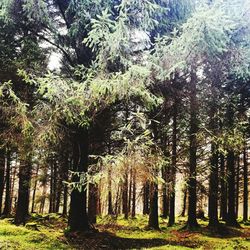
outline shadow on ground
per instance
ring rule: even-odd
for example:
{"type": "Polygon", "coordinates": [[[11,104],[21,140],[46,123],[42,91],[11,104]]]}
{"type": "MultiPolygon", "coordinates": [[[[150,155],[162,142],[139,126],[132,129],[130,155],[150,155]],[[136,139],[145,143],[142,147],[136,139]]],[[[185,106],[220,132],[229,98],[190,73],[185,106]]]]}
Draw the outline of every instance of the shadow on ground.
{"type": "Polygon", "coordinates": [[[74,234],[70,234],[66,237],[68,242],[73,248],[80,249],[85,249],[89,250],[94,249],[107,249],[111,250],[116,249],[140,249],[154,247],[167,246],[183,246],[192,248],[196,248],[202,245],[198,242],[190,242],[190,240],[185,241],[185,240],[180,241],[180,242],[155,238],[153,239],[146,239],[126,238],[115,236],[114,234],[107,232],[100,232],[96,233],[74,234]]]}

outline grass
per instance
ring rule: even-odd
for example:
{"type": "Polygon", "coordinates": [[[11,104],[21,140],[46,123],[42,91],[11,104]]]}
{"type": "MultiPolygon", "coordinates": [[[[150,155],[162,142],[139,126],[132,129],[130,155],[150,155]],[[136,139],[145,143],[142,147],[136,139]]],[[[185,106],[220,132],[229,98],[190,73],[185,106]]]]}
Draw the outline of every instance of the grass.
{"type": "Polygon", "coordinates": [[[231,228],[217,232],[212,232],[207,229],[207,221],[199,221],[201,228],[195,232],[183,231],[178,230],[184,225],[186,218],[179,218],[175,226],[170,228],[167,227],[167,220],[160,218],[160,231],[146,229],[148,217],[144,216],[139,216],[135,219],[124,220],[122,216],[116,219],[107,216],[102,218],[98,218],[97,228],[100,233],[70,234],[66,237],[64,234],[64,228],[66,228],[66,220],[55,214],[51,214],[45,216],[37,215],[33,215],[26,227],[22,226],[18,227],[12,224],[10,220],[6,219],[0,221],[0,249],[7,250],[17,249],[20,250],[38,250],[49,249],[53,250],[80,249],[149,249],[154,250],[171,249],[175,250],[190,249],[219,249],[250,249],[250,225],[242,225],[242,229],[233,229],[231,228]]]}

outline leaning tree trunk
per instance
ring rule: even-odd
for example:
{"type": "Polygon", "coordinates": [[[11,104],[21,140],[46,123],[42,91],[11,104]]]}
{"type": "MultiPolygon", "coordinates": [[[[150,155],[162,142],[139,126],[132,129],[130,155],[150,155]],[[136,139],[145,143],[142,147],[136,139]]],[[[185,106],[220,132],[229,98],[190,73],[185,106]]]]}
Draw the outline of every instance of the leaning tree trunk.
{"type": "Polygon", "coordinates": [[[198,121],[198,105],[197,94],[196,83],[197,79],[195,71],[194,73],[193,71],[191,75],[190,90],[190,120],[189,143],[189,167],[188,190],[188,219],[186,227],[190,229],[197,228],[198,225],[196,216],[197,198],[197,192],[196,194],[197,184],[196,175],[197,175],[196,171],[197,159],[197,143],[198,121]]]}
{"type": "MultiPolygon", "coordinates": [[[[83,176],[83,183],[80,183],[81,187],[80,189],[75,188],[72,190],[71,195],[70,208],[69,213],[68,224],[71,231],[87,231],[90,229],[90,225],[87,213],[87,208],[86,181],[84,176],[87,172],[88,168],[88,155],[89,157],[88,149],[89,145],[88,138],[88,131],[83,129],[78,128],[73,139],[73,164],[72,168],[73,172],[78,172],[83,176]]],[[[73,173],[72,181],[77,183],[81,182],[79,174],[73,173]]]]}
{"type": "Polygon", "coordinates": [[[243,220],[245,223],[248,219],[248,160],[247,151],[247,147],[245,144],[243,155],[243,170],[244,182],[243,187],[244,185],[243,194],[243,220]]]}
{"type": "Polygon", "coordinates": [[[28,216],[29,214],[29,195],[31,178],[32,164],[31,157],[30,155],[26,155],[25,159],[20,160],[19,177],[18,199],[17,203],[15,219],[14,221],[16,225],[25,224],[28,216]]]}
{"type": "Polygon", "coordinates": [[[170,173],[171,183],[170,197],[169,206],[169,217],[168,226],[171,226],[175,224],[175,194],[176,174],[176,166],[177,146],[177,100],[175,99],[173,110],[173,122],[172,143],[172,147],[171,166],[171,175],[170,173]]]}
{"type": "Polygon", "coordinates": [[[10,152],[8,149],[6,158],[7,160],[6,169],[5,188],[5,201],[4,206],[3,215],[9,217],[11,213],[11,181],[10,177],[11,167],[11,159],[10,152]]]}

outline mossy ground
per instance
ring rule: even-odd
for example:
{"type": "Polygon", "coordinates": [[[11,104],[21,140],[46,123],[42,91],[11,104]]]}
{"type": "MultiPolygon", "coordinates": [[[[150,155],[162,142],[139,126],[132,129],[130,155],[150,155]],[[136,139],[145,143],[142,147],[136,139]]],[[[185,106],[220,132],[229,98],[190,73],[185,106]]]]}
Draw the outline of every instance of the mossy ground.
{"type": "Polygon", "coordinates": [[[240,249],[250,249],[250,226],[241,224],[242,229],[223,228],[215,232],[207,229],[207,221],[199,221],[201,227],[195,232],[184,231],[180,230],[183,226],[185,222],[186,218],[178,218],[177,224],[173,227],[167,228],[167,220],[160,218],[160,231],[146,229],[147,221],[147,217],[138,215],[136,219],[125,220],[121,217],[116,219],[109,217],[98,218],[98,224],[96,227],[99,232],[91,232],[82,234],[76,233],[65,234],[66,220],[58,215],[52,214],[44,216],[37,215],[33,215],[29,223],[26,227],[13,225],[9,219],[4,219],[0,221],[0,249],[9,250],[13,249],[28,250],[53,249],[57,250],[64,249],[149,249],[174,249],[240,249]]]}

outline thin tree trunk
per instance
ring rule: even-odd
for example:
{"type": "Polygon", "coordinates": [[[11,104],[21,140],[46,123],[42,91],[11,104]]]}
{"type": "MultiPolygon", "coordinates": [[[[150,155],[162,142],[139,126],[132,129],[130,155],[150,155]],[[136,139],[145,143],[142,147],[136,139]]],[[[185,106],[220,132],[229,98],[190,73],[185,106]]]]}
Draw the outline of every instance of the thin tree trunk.
{"type": "Polygon", "coordinates": [[[210,161],[211,165],[209,183],[209,227],[216,227],[219,225],[218,214],[218,157],[217,148],[215,144],[213,142],[211,148],[212,154],[211,159],[210,161]]]}
{"type": "MultiPolygon", "coordinates": [[[[235,155],[233,150],[229,146],[227,156],[227,168],[228,172],[227,174],[228,194],[228,211],[226,220],[226,224],[229,226],[233,226],[238,227],[239,225],[236,219],[235,206],[235,200],[236,202],[235,195],[235,174],[236,176],[235,169],[235,155]]],[[[227,108],[227,113],[226,115],[228,126],[231,130],[232,129],[234,122],[233,104],[230,102],[227,108]]]]}
{"type": "Polygon", "coordinates": [[[16,158],[16,163],[15,167],[12,167],[13,171],[14,172],[10,175],[12,176],[11,183],[12,181],[11,187],[11,191],[10,206],[10,207],[12,211],[12,206],[14,197],[15,183],[16,179],[17,167],[17,160],[16,158]]]}
{"type": "Polygon", "coordinates": [[[112,200],[112,182],[111,173],[111,169],[109,169],[108,172],[108,215],[113,215],[113,211],[112,200]]]}
{"type": "Polygon", "coordinates": [[[53,206],[54,197],[53,199],[54,193],[54,178],[55,180],[54,173],[54,164],[52,159],[51,158],[50,164],[51,168],[50,183],[50,189],[49,204],[49,213],[53,213],[53,207],[54,205],[53,206]]]}
{"type": "Polygon", "coordinates": [[[132,174],[133,176],[132,172],[132,168],[131,167],[130,172],[129,185],[128,200],[128,213],[131,214],[131,210],[132,198],[132,191],[133,179],[132,174]]]}
{"type": "Polygon", "coordinates": [[[184,190],[183,194],[184,192],[183,199],[183,206],[182,210],[181,215],[183,218],[185,216],[186,210],[187,196],[187,187],[185,186],[184,190]]]}
{"type": "Polygon", "coordinates": [[[39,165],[37,165],[36,173],[35,174],[34,179],[35,181],[33,190],[32,199],[32,204],[31,213],[34,213],[35,202],[36,188],[37,190],[38,177],[39,165]]]}
{"type": "Polygon", "coordinates": [[[11,183],[10,179],[11,165],[11,153],[8,149],[7,151],[6,158],[7,165],[6,163],[5,187],[5,203],[3,213],[4,216],[10,216],[11,210],[11,198],[10,193],[11,195],[11,183]]]}
{"type": "Polygon", "coordinates": [[[133,186],[132,201],[132,212],[131,214],[132,218],[135,218],[136,214],[136,174],[135,170],[133,170],[132,175],[132,179],[133,183],[132,188],[133,186]]]}
{"type": "Polygon", "coordinates": [[[4,149],[0,149],[0,216],[2,212],[3,193],[4,189],[4,182],[5,166],[5,154],[4,149]]]}
{"type": "Polygon", "coordinates": [[[169,217],[168,226],[171,226],[175,224],[175,193],[176,173],[176,166],[177,146],[177,100],[175,99],[173,110],[173,122],[172,143],[172,147],[171,166],[171,175],[170,173],[171,179],[171,187],[170,194],[169,213],[169,217]]]}
{"type": "Polygon", "coordinates": [[[123,188],[122,197],[122,211],[124,215],[124,218],[127,219],[128,219],[128,175],[129,174],[125,173],[124,178],[123,188]]]}
{"type": "Polygon", "coordinates": [[[149,185],[148,181],[144,184],[143,189],[143,215],[149,214],[149,185]]]}
{"type": "Polygon", "coordinates": [[[243,170],[244,180],[243,201],[243,220],[245,223],[248,219],[248,161],[247,148],[245,144],[243,155],[243,170]]]}
{"type": "Polygon", "coordinates": [[[221,154],[220,157],[220,169],[221,177],[220,175],[221,185],[221,192],[220,209],[220,216],[224,222],[225,220],[226,222],[227,210],[227,192],[226,179],[225,162],[225,158],[223,154],[221,154]]]}
{"type": "Polygon", "coordinates": [[[235,206],[235,159],[234,152],[231,150],[229,150],[227,157],[228,176],[228,182],[227,180],[228,186],[228,194],[229,192],[228,199],[228,211],[226,220],[226,224],[229,226],[238,226],[238,223],[236,219],[235,206]]]}
{"type": "Polygon", "coordinates": [[[236,162],[237,160],[237,165],[236,180],[236,193],[235,195],[236,199],[235,204],[235,208],[236,220],[238,217],[238,212],[239,204],[239,200],[240,184],[240,158],[238,155],[236,162]]]}
{"type": "MultiPolygon", "coordinates": [[[[68,187],[65,183],[63,186],[63,216],[67,216],[68,210],[68,187]]],[[[71,161],[69,161],[69,157],[68,153],[66,153],[64,158],[63,165],[63,181],[68,181],[68,172],[70,164],[71,161]]]]}
{"type": "MultiPolygon", "coordinates": [[[[216,144],[213,140],[211,143],[211,151],[210,166],[209,187],[209,202],[208,206],[209,220],[209,227],[216,227],[219,225],[218,212],[218,186],[219,182],[218,175],[219,168],[218,163],[219,165],[218,158],[218,149],[216,144]]],[[[216,93],[215,88],[212,84],[211,88],[212,96],[212,101],[210,109],[210,122],[209,126],[214,136],[218,136],[218,130],[219,128],[216,113],[217,115],[217,108],[216,104],[218,99],[216,93]]]]}
{"type": "Polygon", "coordinates": [[[152,182],[150,185],[150,209],[149,218],[148,227],[150,228],[157,229],[158,231],[159,227],[158,212],[158,186],[157,184],[152,182]]]}
{"type": "Polygon", "coordinates": [[[162,177],[164,181],[164,183],[162,185],[162,218],[167,218],[167,217],[169,214],[169,201],[168,190],[167,186],[169,174],[167,170],[168,166],[163,166],[162,171],[162,177]]]}
{"type": "Polygon", "coordinates": [[[190,90],[190,125],[189,140],[190,144],[189,151],[189,168],[188,191],[188,218],[187,225],[186,227],[190,229],[196,228],[198,225],[196,216],[197,198],[196,190],[197,188],[196,172],[197,156],[197,140],[198,124],[198,120],[197,116],[198,112],[198,105],[197,94],[196,83],[197,79],[195,71],[194,73],[193,71],[191,75],[190,90]]]}

